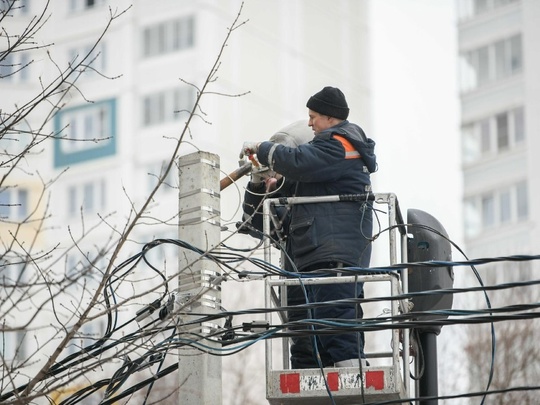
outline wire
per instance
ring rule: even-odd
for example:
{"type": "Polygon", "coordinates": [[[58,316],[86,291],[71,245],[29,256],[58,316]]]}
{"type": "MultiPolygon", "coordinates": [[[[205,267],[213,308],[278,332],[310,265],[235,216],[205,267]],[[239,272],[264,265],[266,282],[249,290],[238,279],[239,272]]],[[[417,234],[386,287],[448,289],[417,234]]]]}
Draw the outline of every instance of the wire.
{"type": "MultiPolygon", "coordinates": [[[[490,323],[491,339],[491,359],[490,370],[486,387],[486,391],[488,391],[493,379],[495,362],[496,346],[496,337],[495,330],[493,322],[490,323]]],[[[414,224],[414,228],[415,227],[427,230],[433,233],[446,240],[450,243],[468,260],[470,259],[467,256],[459,246],[451,240],[443,233],[431,227],[421,224],[414,224]]],[[[485,287],[483,281],[475,266],[472,265],[470,266],[481,287],[485,287]]],[[[488,308],[491,308],[491,303],[486,291],[484,290],[483,292],[486,302],[488,308]]],[[[480,404],[483,405],[486,398],[484,395],[480,404]]]]}
{"type": "MultiPolygon", "coordinates": [[[[394,329],[413,330],[430,326],[491,323],[493,329],[494,322],[523,319],[534,319],[539,317],[540,302],[493,307],[490,302],[487,309],[452,309],[412,312],[374,318],[364,318],[350,321],[338,320],[313,319],[313,315],[302,321],[288,321],[275,325],[268,325],[264,330],[245,333],[245,325],[235,325],[233,319],[237,316],[245,316],[302,309],[310,313],[313,309],[344,303],[363,305],[371,302],[405,300],[427,295],[448,294],[465,294],[481,291],[487,296],[486,292],[537,286],[540,280],[531,280],[486,286],[482,281],[479,286],[417,292],[402,294],[316,303],[310,303],[306,298],[306,304],[295,306],[281,306],[270,308],[255,308],[233,311],[221,310],[214,314],[178,311],[168,315],[189,315],[191,320],[182,326],[187,328],[209,322],[223,322],[224,326],[208,334],[189,333],[177,330],[174,322],[169,324],[165,319],[153,319],[132,332],[127,331],[128,326],[135,325],[136,315],[118,326],[116,310],[124,304],[118,303],[115,293],[119,284],[143,262],[161,278],[164,288],[158,303],[165,302],[161,308],[165,308],[169,291],[164,273],[148,259],[147,253],[159,245],[168,244],[197,252],[202,259],[211,260],[227,271],[231,280],[244,278],[252,273],[264,277],[277,276],[297,279],[307,297],[305,278],[335,276],[335,272],[357,276],[368,274],[385,273],[397,277],[396,271],[408,268],[467,267],[505,261],[516,262],[539,260],[539,255],[521,255],[458,261],[434,261],[411,263],[403,263],[375,268],[363,268],[353,267],[334,269],[322,269],[317,273],[307,275],[285,270],[263,260],[247,256],[251,252],[220,246],[227,251],[216,250],[205,252],[183,241],[174,239],[157,239],[143,246],[140,252],[127,259],[114,269],[107,280],[104,298],[108,322],[106,332],[100,339],[53,365],[43,380],[54,379],[73,373],[102,358],[108,352],[113,353],[110,358],[137,348],[146,350],[134,359],[124,356],[124,364],[108,378],[100,380],[90,386],[76,392],[62,403],[66,405],[77,404],[106,387],[102,404],[112,403],[146,387],[145,402],[156,381],[175,370],[177,366],[163,368],[165,360],[173,350],[185,347],[191,347],[208,354],[218,356],[231,356],[263,340],[295,336],[313,336],[349,332],[355,333],[394,329]],[[154,365],[158,368],[153,377],[126,388],[131,376],[154,365]],[[170,336],[155,343],[156,335],[168,331],[170,336]]],[[[2,402],[23,391],[27,385],[23,385],[0,396],[2,402]]],[[[503,391],[489,391],[489,385],[482,394],[483,398],[503,391]]],[[[496,346],[492,345],[492,363],[495,355],[496,346]]],[[[459,396],[479,396],[479,392],[459,396]]],[[[419,352],[417,359],[421,362],[423,354],[419,352]]],[[[159,309],[159,305],[148,308],[159,309]]],[[[314,347],[318,353],[316,341],[314,347]]]]}

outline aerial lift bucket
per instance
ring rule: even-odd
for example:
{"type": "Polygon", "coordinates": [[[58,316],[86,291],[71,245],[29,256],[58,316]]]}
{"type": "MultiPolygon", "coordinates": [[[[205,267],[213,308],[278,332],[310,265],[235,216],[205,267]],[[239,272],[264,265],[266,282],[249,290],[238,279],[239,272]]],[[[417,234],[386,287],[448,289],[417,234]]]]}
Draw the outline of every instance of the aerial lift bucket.
{"type": "MultiPolygon", "coordinates": [[[[396,328],[391,328],[390,347],[389,352],[365,352],[370,365],[361,369],[357,367],[347,367],[316,369],[290,369],[289,356],[289,338],[284,338],[280,345],[272,339],[266,339],[266,364],[267,398],[270,404],[276,405],[299,404],[321,405],[328,404],[330,395],[335,404],[358,404],[406,398],[410,398],[409,367],[409,344],[408,333],[402,333],[396,328]],[[281,361],[276,361],[276,348],[281,345],[281,361]],[[399,349],[404,347],[408,350],[399,349]]],[[[271,277],[267,278],[265,284],[265,297],[267,308],[278,308],[286,305],[286,286],[302,284],[357,282],[386,284],[392,297],[407,292],[407,270],[383,272],[354,276],[307,278],[298,279],[271,277]]],[[[388,213],[390,264],[398,263],[398,249],[401,262],[406,262],[407,236],[395,194],[372,194],[373,205],[384,204],[388,213]]],[[[325,196],[323,197],[295,197],[284,199],[266,199],[264,205],[264,234],[270,234],[270,221],[273,206],[300,203],[334,202],[338,205],[344,196],[325,196]]],[[[389,303],[391,315],[396,316],[408,311],[408,303],[400,300],[393,300],[389,303]]],[[[266,321],[271,324],[285,320],[286,315],[269,310],[266,321]]],[[[265,240],[265,260],[271,262],[271,240],[265,240]]],[[[367,332],[366,340],[376,338],[377,332],[367,332]]]]}

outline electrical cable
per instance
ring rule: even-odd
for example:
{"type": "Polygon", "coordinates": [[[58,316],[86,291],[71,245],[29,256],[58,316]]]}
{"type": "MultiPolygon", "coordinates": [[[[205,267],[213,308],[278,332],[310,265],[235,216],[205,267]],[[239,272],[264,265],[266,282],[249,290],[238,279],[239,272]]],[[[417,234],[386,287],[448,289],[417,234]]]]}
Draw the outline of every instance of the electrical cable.
{"type": "MultiPolygon", "coordinates": [[[[287,336],[312,336],[343,332],[360,332],[391,329],[412,329],[429,325],[447,325],[500,322],[517,319],[532,319],[540,317],[539,313],[534,311],[540,308],[540,303],[510,305],[494,308],[490,304],[487,309],[469,310],[452,309],[448,310],[413,312],[396,316],[358,319],[353,322],[307,319],[301,322],[288,322],[278,325],[268,325],[266,330],[243,335],[236,333],[233,339],[220,340],[229,332],[245,330],[245,327],[232,325],[232,317],[238,315],[261,314],[302,308],[309,311],[328,305],[335,305],[335,302],[308,303],[298,306],[280,306],[276,308],[257,308],[239,311],[222,311],[216,314],[189,313],[194,319],[185,326],[223,319],[224,323],[229,319],[229,325],[210,334],[200,335],[182,333],[180,337],[176,338],[175,326],[153,327],[163,320],[153,320],[137,330],[109,343],[112,336],[133,323],[135,317],[118,326],[116,312],[118,305],[115,294],[115,284],[119,283],[143,261],[167,284],[163,273],[147,259],[146,254],[155,247],[165,243],[196,251],[203,258],[211,260],[231,271],[240,278],[249,273],[238,269],[230,264],[252,265],[261,270],[261,275],[295,278],[306,288],[302,280],[314,276],[287,271],[257,258],[246,257],[238,251],[220,252],[204,252],[182,241],[170,239],[157,239],[144,246],[142,251],[123,262],[112,271],[107,281],[105,296],[108,320],[106,333],[97,341],[53,365],[44,379],[57,377],[87,362],[98,358],[115,347],[147,337],[150,344],[152,336],[167,330],[171,330],[171,335],[142,356],[121,368],[110,378],[101,380],[75,393],[65,404],[74,404],[81,401],[99,389],[108,386],[103,403],[110,403],[131,394],[141,387],[148,387],[147,399],[155,381],[172,371],[168,368],[162,369],[164,359],[171,349],[189,346],[209,354],[219,356],[235,354],[262,340],[279,338],[287,336]],[[137,384],[119,392],[131,375],[157,362],[143,361],[154,356],[159,365],[157,373],[143,385],[137,384]],[[414,318],[431,315],[444,315],[452,318],[441,320],[423,320],[414,318]],[[209,345],[204,340],[211,340],[213,344],[209,345]],[[293,325],[294,331],[286,330],[293,325]],[[222,347],[216,346],[217,341],[222,347]]],[[[435,261],[412,263],[405,263],[377,268],[339,268],[340,273],[358,276],[379,271],[391,274],[397,270],[408,268],[423,268],[472,266],[504,261],[516,262],[540,259],[538,255],[521,255],[460,261],[435,261]]],[[[360,298],[345,301],[355,305],[379,301],[403,300],[424,295],[443,294],[462,294],[478,291],[483,292],[539,285],[540,280],[523,281],[489,286],[482,283],[478,287],[458,288],[410,293],[386,297],[360,298]]],[[[25,385],[1,395],[0,401],[5,401],[18,392],[23,392],[25,385]]],[[[317,276],[334,276],[335,269],[323,269],[317,276]]],[[[169,289],[165,286],[165,291],[158,301],[163,302],[169,289]]],[[[494,392],[485,389],[484,398],[494,392]]]]}
{"type": "MultiPolygon", "coordinates": [[[[493,323],[490,324],[491,336],[491,358],[490,371],[486,388],[486,391],[488,391],[493,379],[494,373],[495,360],[496,346],[496,337],[494,325],[493,323]]],[[[415,227],[427,230],[448,241],[453,246],[468,260],[470,260],[460,247],[441,232],[431,227],[421,224],[414,224],[415,227]]],[[[471,264],[471,268],[481,287],[485,287],[483,281],[475,266],[471,264]]],[[[483,293],[486,301],[487,308],[491,308],[491,303],[486,291],[484,289],[483,293]]],[[[483,405],[486,398],[485,396],[481,401],[481,405],[483,405]]]]}

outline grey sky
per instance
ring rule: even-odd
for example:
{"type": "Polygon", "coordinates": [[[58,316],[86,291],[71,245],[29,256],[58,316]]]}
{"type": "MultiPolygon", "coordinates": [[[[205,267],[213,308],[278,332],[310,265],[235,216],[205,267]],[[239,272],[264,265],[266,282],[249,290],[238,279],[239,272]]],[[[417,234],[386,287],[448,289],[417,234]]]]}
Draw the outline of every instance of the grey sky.
{"type": "Polygon", "coordinates": [[[396,193],[403,212],[408,208],[416,208],[426,211],[436,217],[443,225],[452,239],[459,243],[462,239],[461,192],[459,126],[459,111],[457,85],[457,39],[455,2],[451,0],[372,0],[373,83],[374,119],[373,136],[377,143],[378,159],[380,170],[374,177],[376,191],[396,193]]]}

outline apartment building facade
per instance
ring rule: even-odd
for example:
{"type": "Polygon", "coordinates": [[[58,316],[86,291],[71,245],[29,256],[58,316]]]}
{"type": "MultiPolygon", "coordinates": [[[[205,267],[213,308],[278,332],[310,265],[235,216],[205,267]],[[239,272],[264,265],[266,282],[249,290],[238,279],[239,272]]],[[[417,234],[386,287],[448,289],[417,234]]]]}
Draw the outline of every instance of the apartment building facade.
{"type": "Polygon", "coordinates": [[[537,34],[538,4],[534,1],[471,1],[458,2],[460,17],[458,28],[460,59],[460,83],[464,193],[464,222],[466,248],[470,257],[481,257],[517,254],[534,254],[538,238],[537,218],[538,214],[536,201],[540,196],[540,192],[536,181],[537,163],[535,152],[538,148],[537,134],[540,123],[536,113],[540,96],[536,72],[540,61],[535,49],[534,42],[537,34]]]}
{"type": "MultiPolygon", "coordinates": [[[[39,250],[52,250],[50,264],[58,254],[63,258],[50,267],[56,272],[76,275],[93,260],[97,276],[108,261],[111,248],[137,208],[143,204],[170,159],[178,138],[184,136],[178,155],[203,150],[220,155],[222,173],[229,173],[238,167],[237,155],[244,139],[263,140],[286,124],[307,117],[305,103],[308,97],[327,84],[343,88],[353,112],[352,117],[369,130],[371,120],[369,86],[367,3],[344,0],[330,10],[324,1],[279,1],[189,0],[130,1],[84,0],[52,0],[44,14],[49,19],[35,35],[36,46],[27,46],[25,51],[11,54],[0,63],[1,109],[8,111],[40,91],[41,85],[59,76],[65,67],[80,64],[81,77],[61,101],[62,106],[41,130],[54,136],[21,163],[26,170],[16,170],[3,181],[0,190],[0,226],[3,243],[9,243],[8,230],[27,219],[46,217],[48,226],[38,236],[39,250]],[[200,91],[206,84],[205,93],[188,130],[184,133],[185,122],[200,91]],[[328,21],[340,27],[328,35],[317,28],[328,21]],[[318,49],[332,47],[332,60],[318,57],[318,49]],[[232,23],[239,14],[238,28],[229,32],[232,23]],[[110,21],[110,26],[101,40],[94,46],[110,21]]],[[[141,222],[130,235],[130,243],[117,262],[137,252],[146,243],[156,238],[177,238],[178,171],[174,165],[163,186],[153,197],[141,222]]],[[[6,361],[23,361],[26,355],[39,349],[32,333],[18,329],[17,318],[6,319],[2,353],[6,361]]],[[[30,0],[17,0],[3,21],[11,33],[20,32],[34,16],[43,12],[44,2],[30,0]]],[[[230,235],[239,216],[240,193],[231,189],[221,195],[224,236],[230,235]]],[[[3,156],[23,151],[29,133],[20,124],[14,137],[0,140],[3,156]]],[[[82,329],[73,345],[72,351],[103,333],[104,324],[93,323],[82,329]]],[[[8,284],[20,281],[21,269],[6,256],[1,275],[8,284]]],[[[24,125],[32,129],[43,120],[43,114],[29,115],[24,125]]],[[[35,237],[35,227],[27,226],[27,235],[19,234],[20,241],[35,237]]],[[[29,267],[25,272],[30,282],[37,275],[29,267]]],[[[8,9],[12,0],[0,2],[3,11],[8,9]]],[[[163,251],[156,260],[165,266],[163,251]]],[[[44,316],[39,327],[51,321],[44,316]]],[[[41,364],[39,360],[29,367],[33,370],[41,364]]],[[[176,267],[168,255],[167,266],[176,267]]],[[[53,346],[40,347],[45,353],[53,346]]],[[[84,288],[93,283],[91,275],[84,288]]]]}
{"type": "MultiPolygon", "coordinates": [[[[540,81],[537,73],[540,68],[540,58],[535,40],[539,37],[540,3],[533,0],[464,0],[457,3],[459,15],[458,32],[461,114],[464,231],[465,251],[470,258],[494,258],[505,256],[538,254],[540,238],[538,223],[540,218],[539,206],[540,184],[537,179],[539,161],[535,154],[540,150],[540,115],[540,81]]],[[[509,390],[508,394],[492,395],[490,400],[502,403],[533,403],[536,399],[534,391],[511,392],[512,388],[527,385],[526,381],[535,374],[538,355],[535,342],[538,326],[536,318],[524,321],[514,320],[492,324],[470,325],[466,326],[462,350],[464,354],[463,363],[467,362],[469,390],[475,391],[489,390],[509,390]]],[[[526,282],[536,279],[540,266],[534,261],[502,261],[479,266],[477,278],[471,271],[467,286],[488,285],[500,285],[511,282],[526,282]]],[[[486,308],[537,302],[538,295],[533,288],[513,288],[479,294],[471,307],[486,308]]]]}

